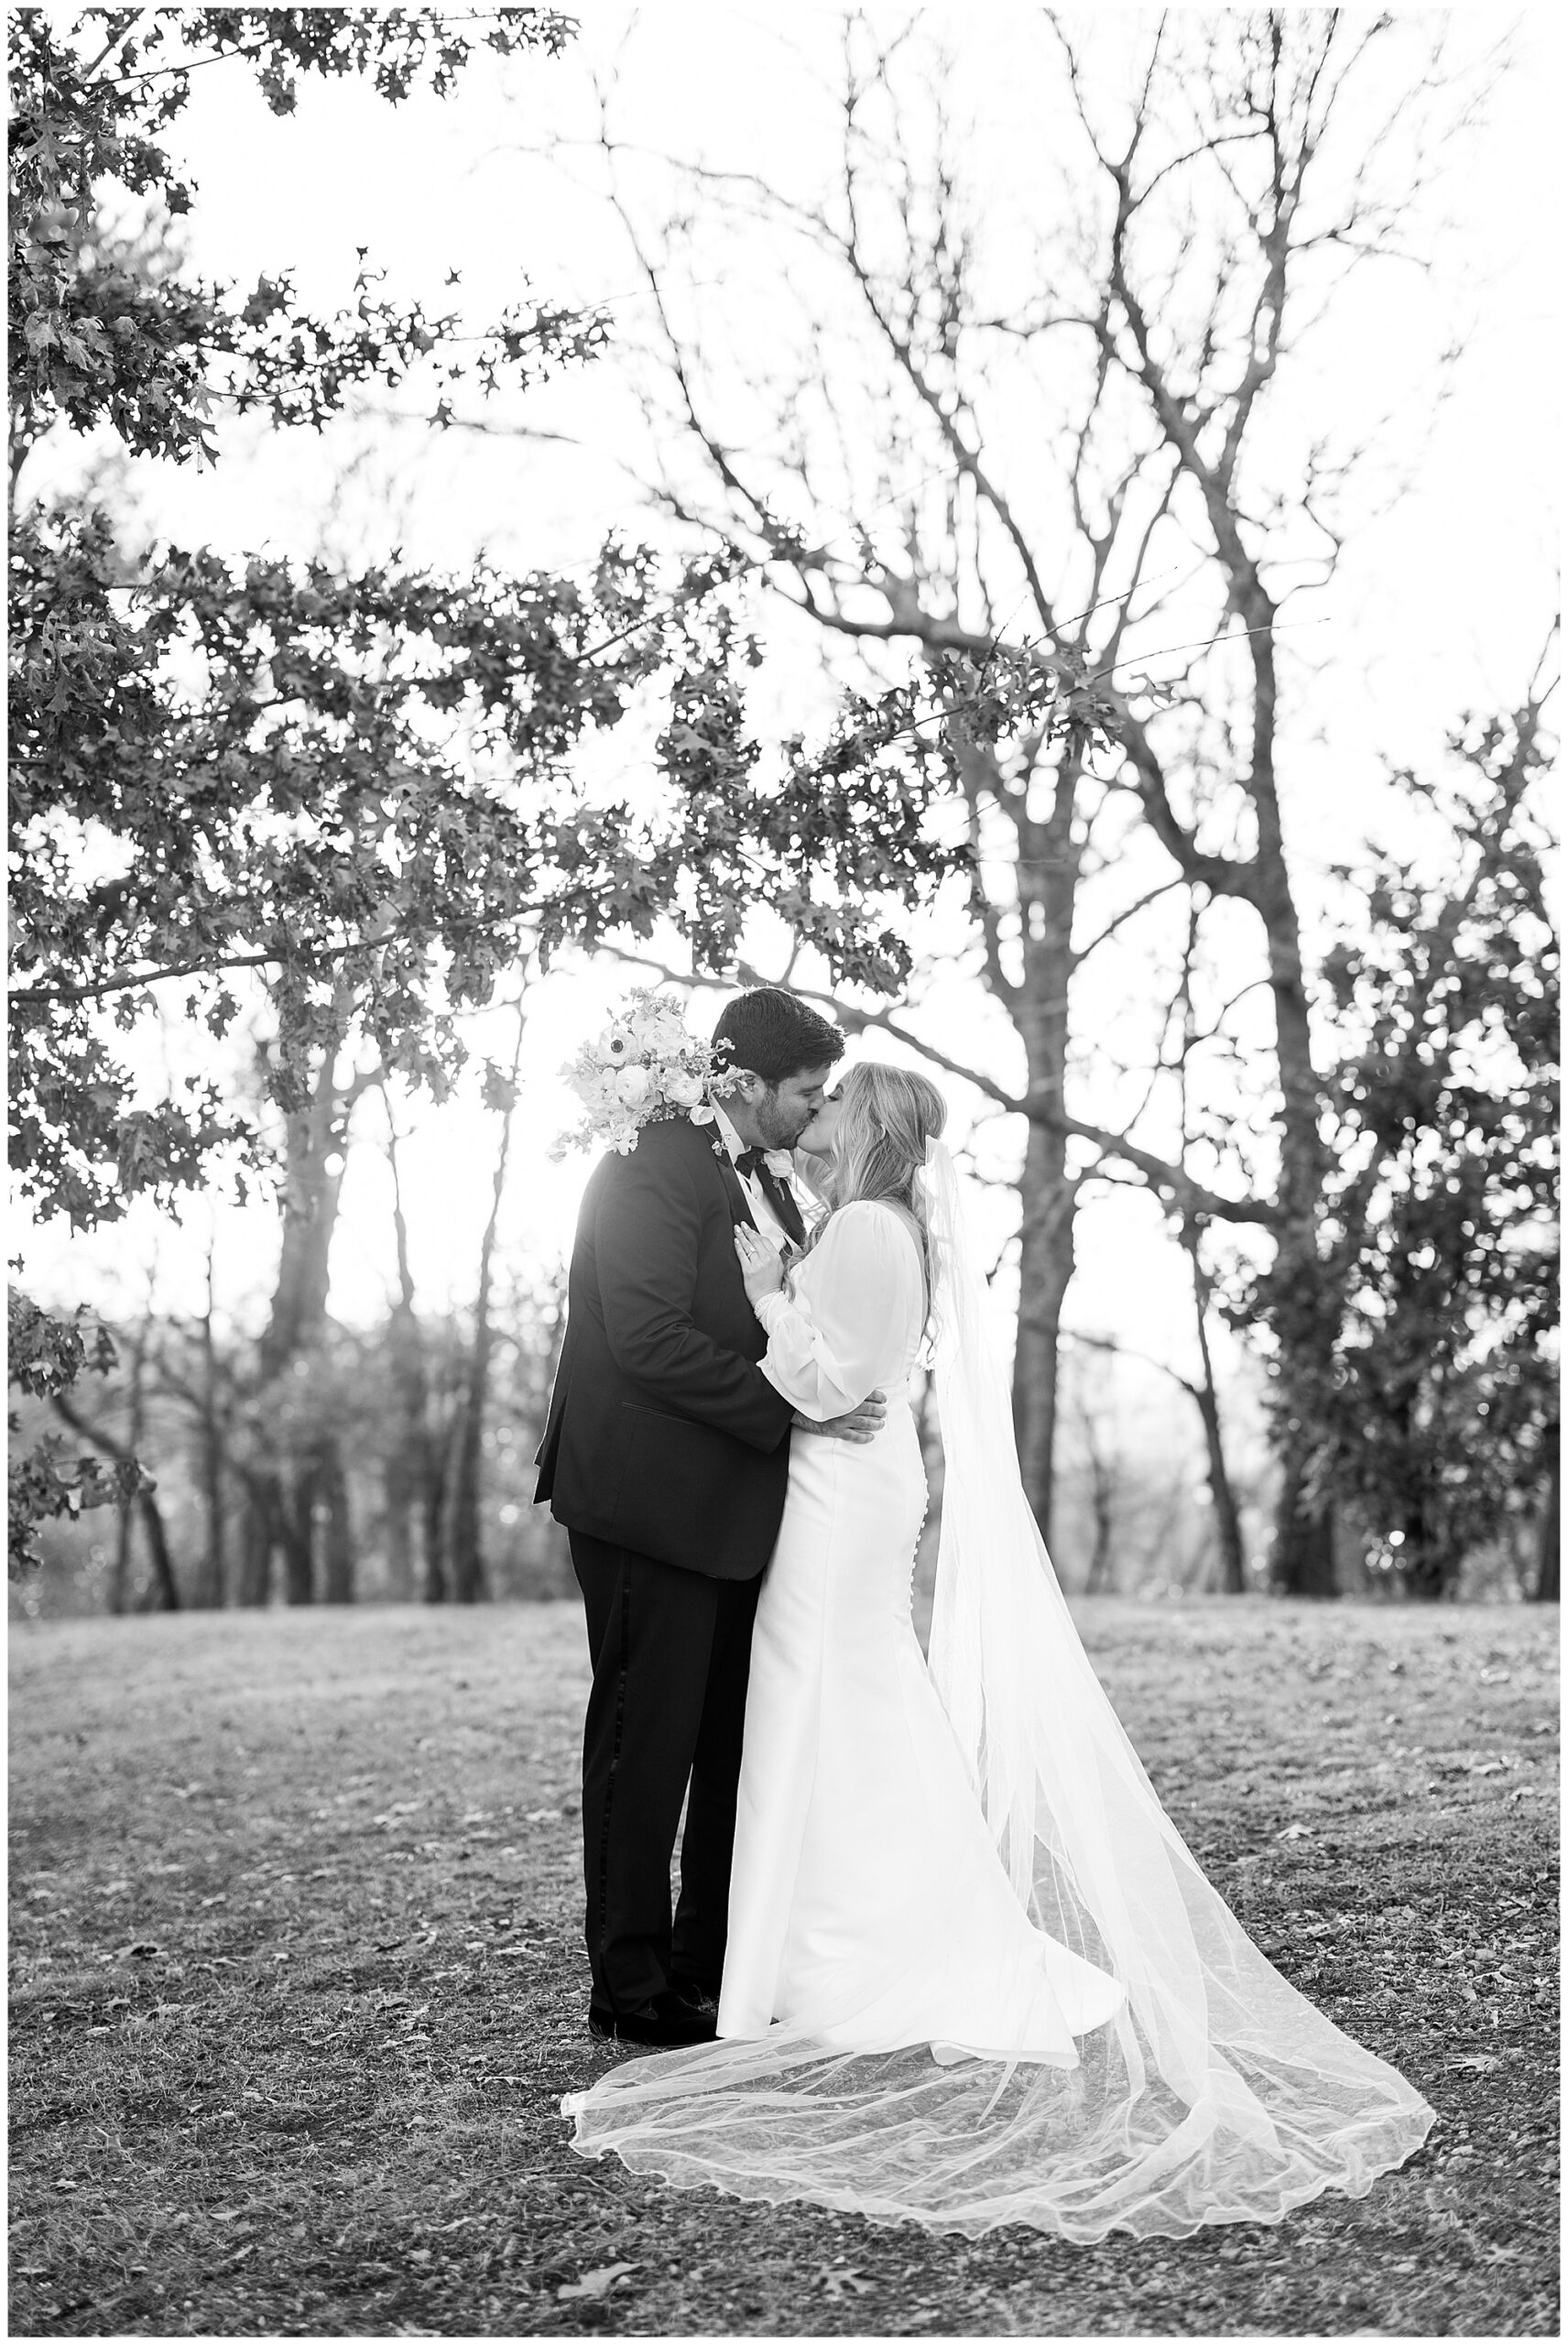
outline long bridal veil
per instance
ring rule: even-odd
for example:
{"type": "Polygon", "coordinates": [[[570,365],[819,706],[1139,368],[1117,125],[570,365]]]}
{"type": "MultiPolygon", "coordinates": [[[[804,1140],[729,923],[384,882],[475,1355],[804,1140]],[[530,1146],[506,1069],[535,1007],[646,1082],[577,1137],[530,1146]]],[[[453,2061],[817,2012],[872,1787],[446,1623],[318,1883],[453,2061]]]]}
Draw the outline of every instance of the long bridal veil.
{"type": "Polygon", "coordinates": [[[1027,2056],[957,2059],[927,2045],[855,2053],[854,2012],[813,2012],[811,2027],[776,2025],[765,2035],[630,2060],[563,2103],[583,2155],[613,2150],[634,2169],[759,2200],[798,2199],[971,2234],[1016,2221],[1085,2242],[1116,2230],[1180,2237],[1208,2222],[1272,2221],[1328,2188],[1359,2196],[1422,2143],[1434,2112],[1395,2070],[1338,2030],[1272,1969],[1201,1871],[1160,1803],[1083,1652],[1020,1484],[1002,1351],[990,1325],[991,1302],[967,1239],[952,1157],[933,1145],[925,1175],[944,1479],[930,1670],[1014,1891],[1036,1927],[1120,1981],[1127,2000],[1114,2018],[1079,2040],[1077,2067],[1049,2067],[1027,2056]]]}

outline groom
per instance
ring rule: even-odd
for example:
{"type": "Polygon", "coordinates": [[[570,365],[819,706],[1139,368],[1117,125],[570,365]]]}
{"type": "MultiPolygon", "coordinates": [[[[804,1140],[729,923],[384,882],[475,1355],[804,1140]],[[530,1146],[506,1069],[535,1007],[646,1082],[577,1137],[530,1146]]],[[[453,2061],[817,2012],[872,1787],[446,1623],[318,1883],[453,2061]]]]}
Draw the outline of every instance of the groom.
{"type": "Polygon", "coordinates": [[[767,1341],[746,1296],[732,1231],[743,1220],[780,1244],[800,1245],[806,1230],[784,1158],[815,1114],[844,1042],[838,1030],[788,993],[762,987],[730,1003],[714,1028],[734,1078],[713,1126],[680,1118],[644,1125],[631,1155],[608,1154],[591,1175],[580,1215],[570,1271],[568,1325],[539,1456],[536,1495],[569,1530],[573,1567],[584,1599],[593,1672],[584,1737],[583,1810],[592,2032],[628,2042],[671,2046],[711,2038],[722,1967],[753,1613],[784,1507],[791,1424],[817,1434],[868,1441],[886,1413],[879,1396],[823,1426],[799,1418],[757,1369],[767,1341]],[[671,1925],[670,1866],[684,1798],[680,1898],[671,1925]]]}

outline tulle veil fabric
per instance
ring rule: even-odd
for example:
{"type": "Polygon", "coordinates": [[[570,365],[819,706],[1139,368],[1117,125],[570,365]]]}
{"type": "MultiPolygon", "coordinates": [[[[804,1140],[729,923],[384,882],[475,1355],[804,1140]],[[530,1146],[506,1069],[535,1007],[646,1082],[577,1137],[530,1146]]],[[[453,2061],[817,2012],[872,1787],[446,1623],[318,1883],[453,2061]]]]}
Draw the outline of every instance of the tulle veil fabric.
{"type": "Polygon", "coordinates": [[[944,1476],[930,1669],[1014,1891],[1036,1926],[1122,1982],[1127,2000],[1116,2017],[1079,2040],[1075,2068],[1018,2059],[956,2059],[926,2043],[872,2054],[833,2048],[854,2041],[854,2012],[813,2012],[811,2024],[629,2060],[561,2104],[583,2155],[615,2152],[632,2169],[765,2202],[797,2199],[972,2235],[1014,2221],[1086,2243],[1114,2230],[1179,2237],[1210,2222],[1273,2221],[1329,2188],[1357,2197],[1421,2144],[1434,2112],[1399,2073],[1342,2033],[1272,1969],[1205,1878],[1164,1811],[1083,1649],[1021,1486],[1006,1378],[986,1287],[966,1237],[954,1165],[937,1142],[923,1175],[944,1476]]]}

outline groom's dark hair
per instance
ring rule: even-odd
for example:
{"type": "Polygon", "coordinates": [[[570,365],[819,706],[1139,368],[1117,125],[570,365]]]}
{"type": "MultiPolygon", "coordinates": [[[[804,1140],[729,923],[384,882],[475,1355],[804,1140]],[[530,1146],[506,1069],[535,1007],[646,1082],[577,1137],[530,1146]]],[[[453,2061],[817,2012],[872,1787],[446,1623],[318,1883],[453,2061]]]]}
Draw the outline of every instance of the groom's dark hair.
{"type": "Polygon", "coordinates": [[[807,1068],[836,1063],[845,1052],[844,1039],[838,1028],[782,988],[761,987],[742,994],[725,1007],[715,1024],[713,1042],[732,1069],[752,1072],[773,1086],[807,1068]]]}

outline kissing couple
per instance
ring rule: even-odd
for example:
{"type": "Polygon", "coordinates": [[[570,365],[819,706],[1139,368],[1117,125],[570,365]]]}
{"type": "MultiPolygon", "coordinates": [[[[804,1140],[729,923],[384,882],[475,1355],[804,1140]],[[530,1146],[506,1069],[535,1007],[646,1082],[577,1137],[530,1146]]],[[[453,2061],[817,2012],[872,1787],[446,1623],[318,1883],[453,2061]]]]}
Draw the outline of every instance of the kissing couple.
{"type": "Polygon", "coordinates": [[[1359,2196],[1423,2141],[1434,2113],[1399,2073],[1333,2026],[1254,1947],[1168,1819],[1082,1648],[1022,1488],[991,1300],[965,1232],[940,1090],[921,1074],[861,1062],[828,1094],[844,1043],[840,1031],[787,991],[761,987],[728,1004],[713,1033],[723,1074],[701,1114],[646,1121],[589,1179],[572,1258],[567,1331],[541,1451],[537,1495],[568,1528],[593,1664],[583,1745],[584,1880],[593,2034],[648,2049],[562,2101],[580,2153],[759,2200],[800,2199],[971,2234],[1013,2220],[1083,2241],[1119,2229],[1181,2236],[1204,2222],[1273,2220],[1329,2187],[1359,2196]],[[930,1660],[910,1620],[910,1580],[929,1494],[909,1380],[930,1352],[944,1457],[930,1660]],[[671,1860],[683,1805],[679,1898],[671,1913],[671,1860]]]}

